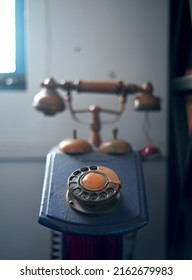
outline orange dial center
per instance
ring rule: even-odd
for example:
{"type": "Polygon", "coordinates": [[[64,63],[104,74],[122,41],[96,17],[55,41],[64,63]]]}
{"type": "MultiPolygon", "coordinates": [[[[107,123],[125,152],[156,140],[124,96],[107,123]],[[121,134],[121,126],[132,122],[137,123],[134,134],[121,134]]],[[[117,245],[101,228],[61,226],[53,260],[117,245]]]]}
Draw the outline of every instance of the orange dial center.
{"type": "Polygon", "coordinates": [[[87,174],[82,178],[82,181],[83,187],[89,190],[94,191],[98,191],[105,187],[105,186],[107,182],[107,181],[104,175],[100,174],[96,172],[91,172],[87,174]]]}

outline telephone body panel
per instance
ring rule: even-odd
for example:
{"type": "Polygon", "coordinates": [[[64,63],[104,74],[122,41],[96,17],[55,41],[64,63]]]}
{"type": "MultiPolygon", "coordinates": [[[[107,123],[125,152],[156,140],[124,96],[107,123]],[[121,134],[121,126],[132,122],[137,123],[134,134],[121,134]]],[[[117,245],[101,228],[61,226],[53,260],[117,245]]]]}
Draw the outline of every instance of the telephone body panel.
{"type": "Polygon", "coordinates": [[[123,234],[135,231],[144,226],[148,223],[148,214],[141,160],[137,152],[132,152],[125,154],[105,154],[94,148],[91,152],[82,154],[69,154],[63,153],[56,147],[51,150],[47,156],[44,183],[39,218],[39,223],[49,228],[66,233],[95,236],[123,234]],[[67,199],[68,187],[68,182],[71,175],[78,170],[90,170],[90,167],[97,167],[102,166],[111,169],[117,174],[121,181],[120,189],[117,198],[113,206],[106,207],[106,210],[98,212],[93,210],[87,213],[81,211],[77,211],[72,207],[67,199]]]}

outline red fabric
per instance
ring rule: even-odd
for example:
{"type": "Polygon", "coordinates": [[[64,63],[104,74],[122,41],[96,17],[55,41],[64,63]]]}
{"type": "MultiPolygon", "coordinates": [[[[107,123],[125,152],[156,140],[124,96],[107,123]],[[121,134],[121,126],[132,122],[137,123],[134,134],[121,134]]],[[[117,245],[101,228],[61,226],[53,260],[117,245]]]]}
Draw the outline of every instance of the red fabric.
{"type": "Polygon", "coordinates": [[[103,260],[113,260],[122,259],[122,237],[121,235],[99,236],[86,236],[70,234],[67,234],[64,236],[65,240],[65,244],[63,250],[65,251],[64,254],[66,258],[66,259],[71,260],[103,260]]]}

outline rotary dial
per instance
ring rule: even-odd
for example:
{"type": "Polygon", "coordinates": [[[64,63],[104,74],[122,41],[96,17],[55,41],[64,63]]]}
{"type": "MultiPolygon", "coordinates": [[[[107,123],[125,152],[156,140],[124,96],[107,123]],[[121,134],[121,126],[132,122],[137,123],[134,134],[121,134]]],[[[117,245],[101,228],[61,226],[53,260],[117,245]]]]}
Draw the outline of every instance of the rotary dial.
{"type": "Polygon", "coordinates": [[[67,184],[68,184],[68,192],[67,196],[69,202],[72,207],[76,207],[74,205],[81,208],[94,209],[95,212],[98,209],[104,208],[114,203],[121,186],[121,181],[116,173],[112,169],[102,166],[87,166],[76,170],[69,176],[67,184]]]}

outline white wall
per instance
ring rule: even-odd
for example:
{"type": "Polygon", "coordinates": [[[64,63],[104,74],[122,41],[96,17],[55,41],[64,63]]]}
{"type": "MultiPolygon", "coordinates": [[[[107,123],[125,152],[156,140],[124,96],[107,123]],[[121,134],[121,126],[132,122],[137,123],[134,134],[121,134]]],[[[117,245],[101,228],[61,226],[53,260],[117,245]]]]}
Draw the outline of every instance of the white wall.
{"type": "Polygon", "coordinates": [[[0,176],[1,180],[0,185],[0,220],[1,224],[0,237],[0,260],[5,259],[12,260],[23,259],[50,259],[50,254],[51,241],[50,230],[41,226],[37,223],[41,197],[44,172],[45,159],[40,159],[32,160],[28,159],[24,160],[9,160],[0,160],[0,176]]]}
{"type": "MultiPolygon", "coordinates": [[[[151,135],[155,145],[159,146],[164,154],[166,154],[167,88],[167,51],[168,29],[168,4],[166,0],[147,0],[143,1],[137,0],[132,1],[122,0],[101,0],[97,1],[83,0],[35,0],[28,0],[26,17],[27,21],[27,52],[26,56],[28,73],[27,74],[28,85],[25,92],[0,92],[0,99],[0,155],[22,153],[25,146],[25,153],[45,154],[50,148],[64,138],[72,136],[72,129],[78,127],[78,134],[80,138],[88,138],[89,128],[85,125],[77,125],[70,117],[68,111],[52,118],[46,117],[32,108],[33,97],[40,89],[39,85],[46,76],[52,76],[59,81],[63,79],[72,80],[77,79],[112,80],[111,73],[115,74],[116,79],[122,80],[126,83],[134,82],[140,84],[149,80],[154,84],[156,94],[162,98],[162,111],[150,114],[151,135]],[[17,152],[13,151],[15,146],[17,152]]],[[[119,137],[129,141],[135,149],[143,147],[146,143],[143,135],[142,126],[144,114],[133,112],[133,98],[130,97],[124,114],[118,123],[119,131],[119,137]]],[[[74,101],[80,108],[84,108],[93,103],[112,108],[116,107],[117,97],[107,97],[83,95],[76,97],[74,93],[74,101]]],[[[111,137],[111,130],[114,125],[104,127],[102,134],[103,140],[111,137]]]]}

